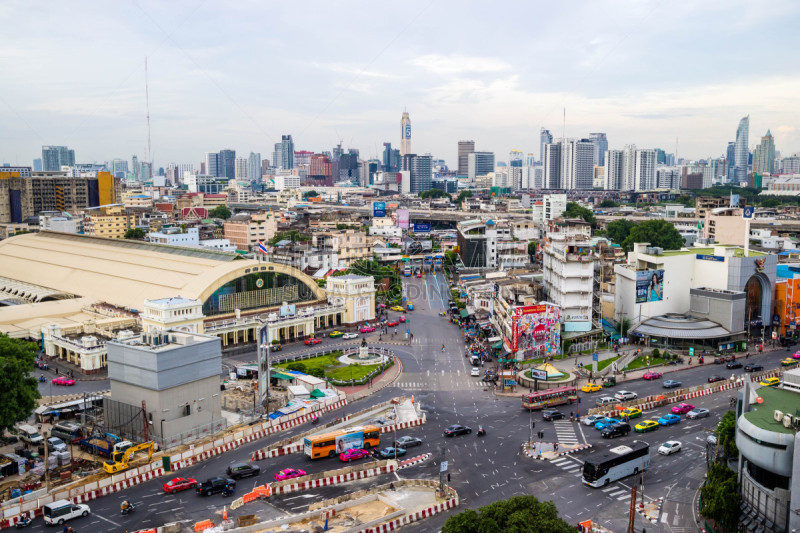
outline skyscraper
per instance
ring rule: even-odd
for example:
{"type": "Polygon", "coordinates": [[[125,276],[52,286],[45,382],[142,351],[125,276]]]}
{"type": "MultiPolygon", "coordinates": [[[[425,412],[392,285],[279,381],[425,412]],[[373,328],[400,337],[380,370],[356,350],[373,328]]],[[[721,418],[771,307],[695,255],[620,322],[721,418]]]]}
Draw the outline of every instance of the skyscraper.
{"type": "Polygon", "coordinates": [[[649,191],[655,189],[657,184],[656,179],[656,159],[657,155],[655,149],[643,149],[635,151],[634,180],[634,191],[649,191]]]}
{"type": "Polygon", "coordinates": [[[748,140],[749,138],[749,115],[741,119],[737,128],[735,150],[735,177],[738,182],[746,181],[747,175],[749,156],[748,140]]]}
{"type": "Polygon", "coordinates": [[[605,187],[604,185],[605,190],[620,190],[622,186],[622,179],[624,164],[623,150],[608,150],[605,155],[605,187]]]}
{"type": "Polygon", "coordinates": [[[562,142],[561,159],[561,184],[564,189],[571,190],[593,190],[594,143],[588,139],[569,139],[562,142]]]}
{"type": "Polygon", "coordinates": [[[726,153],[726,167],[725,174],[729,183],[735,181],[735,173],[734,169],[735,165],[735,150],[736,142],[729,142],[727,146],[726,153]]]}
{"type": "Polygon", "coordinates": [[[475,142],[472,140],[458,141],[458,168],[457,173],[461,176],[467,175],[468,171],[468,154],[475,152],[475,142]]]}
{"type": "Polygon", "coordinates": [[[43,170],[42,167],[42,159],[40,158],[35,158],[33,161],[33,170],[38,172],[43,170]]]}
{"type": "Polygon", "coordinates": [[[553,143],[553,137],[549,130],[541,128],[540,133],[540,161],[543,162],[545,155],[545,145],[553,143]]]}
{"type": "Polygon", "coordinates": [[[229,179],[235,179],[236,176],[235,171],[235,166],[236,154],[235,150],[229,149],[224,149],[219,152],[218,163],[218,177],[221,177],[229,179]]]}
{"type": "Polygon", "coordinates": [[[759,145],[755,148],[753,160],[753,173],[761,175],[774,173],[775,151],[774,142],[774,138],[768,130],[765,136],[762,137],[759,145]]]}
{"type": "Polygon", "coordinates": [[[248,159],[248,178],[252,181],[261,182],[262,174],[261,154],[250,152],[248,159]]]}
{"type": "Polygon", "coordinates": [[[219,168],[219,153],[213,152],[207,152],[205,160],[205,174],[211,176],[216,177],[220,177],[219,168]]]}
{"type": "Polygon", "coordinates": [[[393,149],[390,142],[386,142],[382,144],[384,147],[382,163],[383,171],[388,172],[399,172],[401,159],[400,154],[398,149],[393,149]]]}
{"type": "Polygon", "coordinates": [[[410,160],[409,171],[410,169],[410,191],[413,195],[425,191],[430,190],[432,185],[432,155],[423,155],[421,156],[412,156],[410,160]]]}
{"type": "Polygon", "coordinates": [[[607,133],[590,133],[590,139],[594,146],[594,165],[601,166],[605,166],[605,154],[608,149],[607,133]]]}
{"type": "Polygon", "coordinates": [[[75,166],[75,157],[74,150],[70,149],[66,146],[42,146],[42,166],[44,171],[60,171],[62,166],[75,166]]]}
{"type": "Polygon", "coordinates": [[[543,145],[543,188],[551,190],[563,188],[561,182],[562,145],[559,143],[547,143],[543,145]]]}
{"type": "Polygon", "coordinates": [[[235,158],[235,179],[245,179],[249,178],[248,171],[248,159],[244,158],[235,158]]]}
{"type": "Polygon", "coordinates": [[[401,140],[400,153],[401,157],[411,153],[411,127],[410,118],[408,112],[404,111],[402,115],[401,122],[401,140]]]}
{"type": "Polygon", "coordinates": [[[484,176],[494,171],[495,165],[495,157],[493,152],[473,152],[468,155],[468,174],[469,180],[474,182],[476,176],[484,176]]]}
{"type": "Polygon", "coordinates": [[[282,158],[280,164],[281,168],[289,170],[294,168],[294,145],[292,135],[282,135],[281,146],[281,154],[282,158]]]}

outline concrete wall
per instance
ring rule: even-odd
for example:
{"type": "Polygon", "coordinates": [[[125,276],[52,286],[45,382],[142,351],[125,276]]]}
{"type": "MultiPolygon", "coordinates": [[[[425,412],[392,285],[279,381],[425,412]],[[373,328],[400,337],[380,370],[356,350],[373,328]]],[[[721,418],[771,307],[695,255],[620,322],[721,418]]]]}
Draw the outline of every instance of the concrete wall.
{"type": "Polygon", "coordinates": [[[741,332],[744,321],[746,302],[746,296],[744,292],[730,293],[722,293],[703,289],[690,288],[691,299],[690,314],[695,317],[709,319],[719,324],[731,332],[741,332]]]}

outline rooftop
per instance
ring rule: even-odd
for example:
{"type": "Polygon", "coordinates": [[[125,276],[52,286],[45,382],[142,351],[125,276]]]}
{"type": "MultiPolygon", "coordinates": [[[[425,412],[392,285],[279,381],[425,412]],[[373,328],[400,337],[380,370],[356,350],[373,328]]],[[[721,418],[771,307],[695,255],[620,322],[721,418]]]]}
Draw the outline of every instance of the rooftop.
{"type": "MultiPolygon", "coordinates": [[[[672,256],[696,254],[705,255],[714,255],[714,248],[685,248],[678,250],[666,250],[660,255],[667,256],[672,256]]],[[[769,255],[769,254],[750,249],[747,257],[755,257],[769,255]]],[[[730,247],[735,249],[735,257],[741,258],[744,257],[744,249],[740,247],[730,247]]]]}
{"type": "Polygon", "coordinates": [[[762,387],[756,389],[756,393],[763,399],[763,404],[751,403],[751,410],[743,414],[746,419],[759,428],[773,432],[794,435],[797,431],[793,428],[785,428],[782,423],[775,421],[774,416],[774,411],[779,410],[786,414],[795,416],[800,415],[800,394],[794,392],[773,387],[762,387]]]}
{"type": "Polygon", "coordinates": [[[731,332],[720,325],[708,319],[697,318],[686,315],[669,313],[665,315],[650,318],[643,321],[630,331],[639,335],[687,339],[710,339],[730,336],[731,332]]]}

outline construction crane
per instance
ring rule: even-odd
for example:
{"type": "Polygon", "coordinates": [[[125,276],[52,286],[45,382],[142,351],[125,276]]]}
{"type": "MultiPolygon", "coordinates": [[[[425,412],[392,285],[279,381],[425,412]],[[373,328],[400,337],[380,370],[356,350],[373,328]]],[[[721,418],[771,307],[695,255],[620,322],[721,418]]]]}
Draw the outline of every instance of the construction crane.
{"type": "Polygon", "coordinates": [[[151,459],[154,451],[154,441],[148,441],[150,442],[141,443],[131,447],[126,450],[119,461],[117,460],[117,456],[110,460],[104,462],[103,467],[106,473],[113,474],[125,470],[129,467],[129,462],[132,457],[137,451],[146,450],[148,451],[148,460],[151,459]]]}

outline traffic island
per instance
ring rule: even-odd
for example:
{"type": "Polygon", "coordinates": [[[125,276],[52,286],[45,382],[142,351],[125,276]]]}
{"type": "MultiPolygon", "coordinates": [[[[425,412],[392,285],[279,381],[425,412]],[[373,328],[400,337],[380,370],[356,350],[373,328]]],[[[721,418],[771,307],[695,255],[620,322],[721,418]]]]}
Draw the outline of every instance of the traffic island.
{"type": "Polygon", "coordinates": [[[525,442],[522,446],[524,454],[528,457],[539,460],[551,460],[558,457],[578,452],[585,449],[592,448],[592,444],[583,444],[567,445],[559,443],[544,443],[546,442],[533,443],[525,442]]]}

